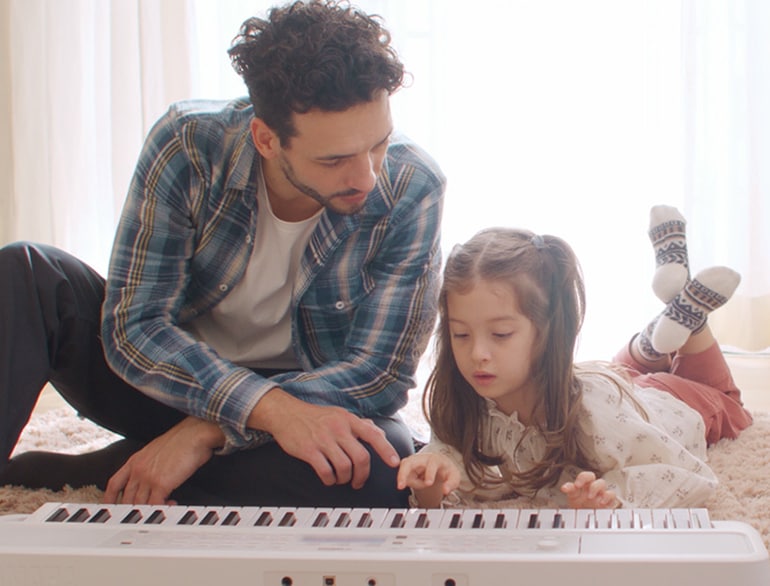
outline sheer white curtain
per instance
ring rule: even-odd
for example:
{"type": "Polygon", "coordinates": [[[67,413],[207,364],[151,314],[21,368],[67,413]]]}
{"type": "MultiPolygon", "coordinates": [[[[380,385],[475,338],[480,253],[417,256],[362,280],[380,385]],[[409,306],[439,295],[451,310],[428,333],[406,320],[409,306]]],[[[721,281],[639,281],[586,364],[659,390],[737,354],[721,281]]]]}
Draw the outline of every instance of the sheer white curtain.
{"type": "MultiPolygon", "coordinates": [[[[737,299],[714,317],[729,343],[753,350],[770,346],[768,265],[770,224],[768,175],[770,22],[764,0],[647,0],[643,2],[608,0],[490,0],[481,5],[440,0],[360,0],[355,4],[384,18],[414,81],[393,99],[395,124],[436,156],[449,177],[444,226],[445,249],[490,224],[521,226],[566,237],[582,260],[590,298],[580,357],[608,358],[625,339],[661,309],[649,286],[654,262],[646,234],[648,208],[657,202],[680,206],[688,218],[693,269],[717,263],[732,265],[745,275],[737,299]],[[764,307],[765,317],[741,323],[737,337],[729,333],[734,314],[757,316],[764,307]]],[[[0,124],[9,129],[0,136],[0,210],[0,243],[19,238],[56,243],[104,269],[115,224],[143,136],[170,101],[191,97],[231,98],[246,91],[231,67],[226,52],[242,21],[276,3],[265,0],[0,0],[3,38],[10,57],[1,63],[0,124]]]]}
{"type": "Polygon", "coordinates": [[[8,69],[0,69],[3,100],[0,105],[6,154],[2,161],[3,191],[0,197],[4,222],[0,226],[1,243],[21,239],[54,244],[76,254],[104,273],[114,230],[141,142],[149,127],[171,100],[186,98],[190,91],[188,2],[184,0],[143,1],[139,0],[3,0],[1,14],[8,69]]]}
{"type": "Polygon", "coordinates": [[[701,264],[712,263],[728,264],[743,273],[743,281],[733,300],[711,320],[721,342],[748,350],[770,349],[770,4],[761,0],[689,0],[684,4],[683,43],[686,72],[684,80],[686,117],[685,208],[698,230],[692,237],[693,258],[701,264]]]}

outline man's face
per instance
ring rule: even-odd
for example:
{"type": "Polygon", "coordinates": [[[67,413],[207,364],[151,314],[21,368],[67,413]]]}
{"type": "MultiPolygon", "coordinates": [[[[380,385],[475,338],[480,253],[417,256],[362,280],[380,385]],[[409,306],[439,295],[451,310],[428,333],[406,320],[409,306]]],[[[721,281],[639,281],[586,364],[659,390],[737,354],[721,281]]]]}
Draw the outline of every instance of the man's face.
{"type": "Polygon", "coordinates": [[[276,147],[274,156],[266,161],[266,177],[271,197],[287,202],[294,201],[297,206],[306,207],[315,203],[315,210],[322,206],[342,214],[354,214],[362,208],[368,194],[374,187],[385,157],[392,129],[388,94],[383,91],[372,101],[354,106],[342,112],[311,111],[306,114],[294,114],[294,122],[297,133],[285,147],[276,147]]]}

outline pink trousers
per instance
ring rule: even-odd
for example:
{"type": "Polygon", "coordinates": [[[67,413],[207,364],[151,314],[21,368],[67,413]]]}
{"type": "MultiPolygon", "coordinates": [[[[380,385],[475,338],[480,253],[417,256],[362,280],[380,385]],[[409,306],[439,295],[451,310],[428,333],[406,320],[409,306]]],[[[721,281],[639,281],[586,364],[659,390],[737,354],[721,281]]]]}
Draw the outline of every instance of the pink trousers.
{"type": "Polygon", "coordinates": [[[697,354],[675,354],[669,371],[654,372],[637,362],[631,355],[627,346],[617,353],[613,361],[623,365],[627,368],[635,384],[645,388],[651,387],[668,392],[684,402],[701,414],[705,423],[707,444],[711,445],[723,438],[736,438],[740,432],[752,423],[752,415],[743,407],[740,390],[736,386],[718,343],[714,343],[709,349],[697,354]]]}

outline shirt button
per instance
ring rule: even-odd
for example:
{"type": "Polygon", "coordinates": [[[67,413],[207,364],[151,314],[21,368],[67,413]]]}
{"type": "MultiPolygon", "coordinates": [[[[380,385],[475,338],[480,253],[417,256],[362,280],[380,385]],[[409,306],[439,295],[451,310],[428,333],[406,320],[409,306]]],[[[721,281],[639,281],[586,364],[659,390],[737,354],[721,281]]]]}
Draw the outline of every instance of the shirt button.
{"type": "Polygon", "coordinates": [[[219,285],[219,290],[222,292],[224,292],[228,290],[228,285],[224,283],[223,283],[219,285]]]}
{"type": "Polygon", "coordinates": [[[245,240],[247,244],[250,244],[252,239],[250,235],[247,235],[245,240]]]}
{"type": "Polygon", "coordinates": [[[345,307],[344,301],[340,300],[335,303],[335,308],[338,310],[343,310],[345,307]]]}

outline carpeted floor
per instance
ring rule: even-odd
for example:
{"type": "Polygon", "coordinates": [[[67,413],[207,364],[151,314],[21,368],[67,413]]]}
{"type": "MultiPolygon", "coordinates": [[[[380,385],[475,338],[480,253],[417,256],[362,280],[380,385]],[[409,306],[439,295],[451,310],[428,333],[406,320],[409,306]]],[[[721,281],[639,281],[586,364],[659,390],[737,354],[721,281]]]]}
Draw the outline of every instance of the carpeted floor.
{"type": "MultiPolygon", "coordinates": [[[[736,440],[723,440],[709,450],[710,464],[720,479],[720,485],[716,494],[706,505],[712,519],[742,521],[754,526],[761,534],[766,546],[770,550],[770,412],[754,412],[755,423],[736,440]]],[[[16,452],[32,449],[48,449],[76,453],[103,446],[114,436],[86,421],[80,420],[68,407],[33,416],[21,439],[16,452]]],[[[0,514],[32,512],[43,503],[50,501],[73,502],[97,502],[102,494],[94,487],[59,491],[31,490],[19,487],[0,486],[0,514]]],[[[500,503],[500,506],[526,506],[521,503],[500,503]]]]}

